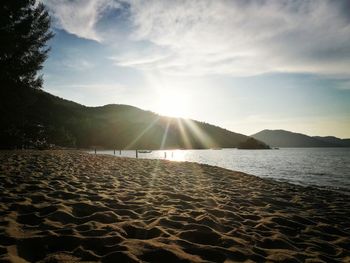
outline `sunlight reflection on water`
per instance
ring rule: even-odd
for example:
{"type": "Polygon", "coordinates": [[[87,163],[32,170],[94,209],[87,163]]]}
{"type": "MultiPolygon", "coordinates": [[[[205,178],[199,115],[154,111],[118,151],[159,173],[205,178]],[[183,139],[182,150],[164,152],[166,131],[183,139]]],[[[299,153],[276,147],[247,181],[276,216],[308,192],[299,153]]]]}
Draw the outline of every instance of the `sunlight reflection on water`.
{"type": "MultiPolygon", "coordinates": [[[[325,188],[337,189],[350,194],[350,148],[282,148],[278,150],[243,150],[233,149],[211,150],[159,150],[148,153],[139,153],[138,158],[161,159],[166,159],[174,161],[188,161],[201,163],[218,166],[236,171],[240,171],[258,176],[296,184],[317,186],[325,188]]],[[[131,157],[135,157],[135,151],[122,151],[121,156],[117,150],[115,156],[131,157]]],[[[99,154],[113,154],[113,151],[98,151],[99,154]]]]}

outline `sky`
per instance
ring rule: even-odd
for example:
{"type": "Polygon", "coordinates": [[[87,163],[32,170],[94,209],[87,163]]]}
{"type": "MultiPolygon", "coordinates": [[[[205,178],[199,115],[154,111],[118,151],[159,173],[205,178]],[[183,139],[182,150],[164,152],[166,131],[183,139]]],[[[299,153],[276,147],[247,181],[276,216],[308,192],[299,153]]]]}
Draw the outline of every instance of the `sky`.
{"type": "Polygon", "coordinates": [[[213,124],[248,136],[264,129],[283,129],[310,135],[331,135],[343,138],[350,138],[350,0],[340,0],[162,0],[42,0],[49,11],[55,36],[50,42],[51,50],[44,67],[44,90],[61,97],[89,106],[99,106],[107,104],[127,104],[164,115],[189,118],[213,124]]]}

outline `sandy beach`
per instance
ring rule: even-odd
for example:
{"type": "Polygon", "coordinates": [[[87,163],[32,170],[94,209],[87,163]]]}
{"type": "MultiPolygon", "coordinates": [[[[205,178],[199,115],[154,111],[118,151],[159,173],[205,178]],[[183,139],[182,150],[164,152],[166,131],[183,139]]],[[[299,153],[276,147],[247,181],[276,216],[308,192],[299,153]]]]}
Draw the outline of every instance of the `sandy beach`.
{"type": "Polygon", "coordinates": [[[339,193],[291,185],[258,178],[254,176],[206,165],[190,163],[124,158],[117,158],[112,156],[94,155],[76,151],[2,151],[0,158],[0,261],[25,262],[75,262],[80,261],[125,262],[350,262],[350,197],[339,193]]]}

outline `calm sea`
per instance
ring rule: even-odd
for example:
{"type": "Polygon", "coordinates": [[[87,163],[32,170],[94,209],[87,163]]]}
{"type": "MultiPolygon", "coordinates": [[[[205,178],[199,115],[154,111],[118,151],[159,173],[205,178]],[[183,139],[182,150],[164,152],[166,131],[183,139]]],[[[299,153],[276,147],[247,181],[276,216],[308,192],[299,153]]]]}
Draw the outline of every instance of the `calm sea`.
{"type": "MultiPolygon", "coordinates": [[[[139,153],[138,158],[165,159],[177,161],[189,161],[213,165],[233,170],[240,171],[262,177],[302,185],[309,185],[344,192],[350,195],[350,148],[281,148],[277,150],[243,150],[233,149],[211,150],[185,150],[153,151],[150,153],[139,153]]],[[[135,151],[122,151],[121,156],[117,150],[115,156],[135,157],[135,151]]],[[[98,151],[97,153],[114,155],[113,151],[98,151]]]]}

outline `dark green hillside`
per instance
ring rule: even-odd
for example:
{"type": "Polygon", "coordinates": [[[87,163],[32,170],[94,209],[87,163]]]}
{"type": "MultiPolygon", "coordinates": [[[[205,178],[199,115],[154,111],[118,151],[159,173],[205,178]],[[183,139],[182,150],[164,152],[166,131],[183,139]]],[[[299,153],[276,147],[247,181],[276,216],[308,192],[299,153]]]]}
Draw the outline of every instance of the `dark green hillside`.
{"type": "Polygon", "coordinates": [[[229,131],[209,124],[191,120],[163,117],[151,112],[142,110],[135,107],[124,105],[108,105],[100,107],[87,107],[52,95],[41,90],[27,89],[2,89],[0,110],[2,127],[0,134],[0,148],[46,147],[50,144],[69,147],[91,147],[95,146],[106,148],[130,149],[189,148],[212,148],[237,147],[239,143],[247,140],[247,136],[229,131]]]}
{"type": "Polygon", "coordinates": [[[257,140],[254,138],[248,138],[247,140],[239,144],[237,148],[240,149],[272,149],[269,146],[262,142],[257,140]]]}

